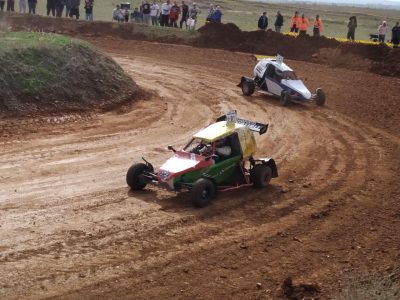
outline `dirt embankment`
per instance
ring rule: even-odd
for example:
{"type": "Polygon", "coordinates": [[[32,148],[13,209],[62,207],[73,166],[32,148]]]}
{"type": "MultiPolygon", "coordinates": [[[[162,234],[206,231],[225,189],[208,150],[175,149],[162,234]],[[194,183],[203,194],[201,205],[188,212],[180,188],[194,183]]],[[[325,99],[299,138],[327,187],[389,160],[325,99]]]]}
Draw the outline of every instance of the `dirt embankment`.
{"type": "Polygon", "coordinates": [[[141,29],[142,25],[130,24],[121,24],[106,22],[78,22],[72,20],[48,18],[37,16],[22,17],[18,16],[6,17],[6,22],[15,30],[35,30],[57,32],[72,35],[112,36],[127,39],[132,39],[191,45],[199,47],[211,48],[270,55],[280,54],[289,59],[308,61],[357,70],[368,70],[375,73],[388,76],[400,76],[400,52],[385,45],[362,44],[356,43],[343,43],[336,40],[324,37],[319,38],[307,36],[296,37],[279,34],[270,30],[266,31],[254,31],[250,32],[242,31],[234,24],[207,24],[199,29],[199,35],[190,39],[184,39],[173,35],[159,36],[144,33],[141,29]]]}
{"type": "Polygon", "coordinates": [[[1,84],[0,103],[0,117],[17,116],[34,116],[38,114],[43,114],[77,111],[84,111],[95,108],[106,109],[135,98],[139,91],[138,86],[123,70],[116,62],[85,42],[54,34],[30,33],[4,33],[0,47],[0,80],[1,84]]]}
{"type": "Polygon", "coordinates": [[[193,44],[202,47],[220,48],[228,50],[271,55],[278,53],[287,58],[298,60],[309,61],[325,64],[337,67],[368,70],[382,75],[393,76],[400,76],[400,52],[385,45],[380,45],[353,43],[343,43],[331,38],[321,37],[314,37],[307,35],[298,37],[279,34],[271,30],[265,31],[255,31],[249,32],[241,31],[235,24],[212,24],[210,23],[199,29],[200,36],[193,44]]]}

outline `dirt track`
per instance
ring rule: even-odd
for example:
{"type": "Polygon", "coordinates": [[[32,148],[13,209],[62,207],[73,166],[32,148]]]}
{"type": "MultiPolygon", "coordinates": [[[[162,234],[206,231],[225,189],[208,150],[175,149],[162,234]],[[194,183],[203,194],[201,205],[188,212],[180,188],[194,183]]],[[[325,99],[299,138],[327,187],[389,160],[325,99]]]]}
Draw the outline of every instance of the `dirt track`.
{"type": "Polygon", "coordinates": [[[99,38],[90,40],[111,54],[142,88],[154,91],[149,97],[119,111],[98,115],[69,117],[74,121],[57,124],[42,122],[19,121],[4,127],[0,159],[0,299],[60,298],[205,299],[274,299],[280,296],[280,284],[290,275],[295,281],[319,284],[324,299],[341,287],[348,277],[387,271],[400,262],[400,184],[398,178],[400,167],[399,116],[395,107],[397,78],[386,78],[367,73],[334,69],[309,63],[289,62],[313,89],[319,82],[329,95],[326,108],[296,105],[284,109],[274,100],[261,95],[245,98],[235,85],[242,74],[250,74],[253,63],[249,55],[222,51],[133,41],[127,42],[99,38]],[[259,156],[270,155],[277,161],[281,176],[266,190],[245,189],[219,194],[217,199],[206,209],[193,209],[186,194],[174,194],[151,187],[140,193],[130,193],[125,182],[125,173],[130,164],[144,156],[157,165],[172,154],[164,150],[168,144],[180,146],[196,131],[229,109],[237,109],[242,117],[270,123],[269,134],[259,137],[259,156]],[[386,96],[387,104],[378,103],[386,96]]]}

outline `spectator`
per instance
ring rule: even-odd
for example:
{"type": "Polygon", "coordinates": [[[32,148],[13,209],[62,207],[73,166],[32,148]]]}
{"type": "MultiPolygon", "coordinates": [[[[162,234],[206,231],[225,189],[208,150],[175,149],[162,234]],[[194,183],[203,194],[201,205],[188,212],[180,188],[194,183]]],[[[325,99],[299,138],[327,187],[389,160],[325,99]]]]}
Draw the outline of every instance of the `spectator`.
{"type": "Polygon", "coordinates": [[[0,0],[0,12],[3,12],[4,10],[5,0],[0,0]]]}
{"type": "MultiPolygon", "coordinates": [[[[124,22],[129,22],[129,16],[130,18],[129,11],[127,8],[123,10],[124,22]]],[[[139,12],[139,23],[142,22],[142,16],[139,12]]]]}
{"type": "Polygon", "coordinates": [[[214,9],[214,5],[212,4],[211,3],[207,13],[206,20],[207,21],[209,22],[213,20],[214,9]]]}
{"type": "Polygon", "coordinates": [[[169,26],[177,28],[177,21],[181,12],[180,9],[180,8],[175,1],[173,6],[171,7],[169,17],[170,22],[169,26]]]}
{"type": "Polygon", "coordinates": [[[320,15],[316,15],[316,18],[313,25],[313,36],[318,36],[318,38],[323,31],[323,25],[322,21],[319,16],[320,15]]]}
{"type": "Polygon", "coordinates": [[[220,6],[216,6],[216,8],[213,13],[212,16],[212,20],[217,23],[221,23],[222,16],[223,14],[220,9],[220,6]]]}
{"type": "Polygon", "coordinates": [[[116,8],[114,8],[112,16],[112,19],[117,21],[118,22],[124,22],[124,14],[120,7],[120,5],[116,5],[116,8]]]}
{"type": "Polygon", "coordinates": [[[380,43],[384,43],[385,42],[385,38],[387,31],[388,27],[386,21],[383,21],[381,25],[379,25],[378,30],[378,40],[380,43]]]}
{"type": "Polygon", "coordinates": [[[70,18],[74,17],[75,15],[76,19],[79,19],[80,14],[79,12],[80,0],[71,0],[70,5],[70,10],[69,14],[70,18]]]}
{"type": "Polygon", "coordinates": [[[94,1],[92,0],[85,0],[85,7],[84,5],[85,11],[85,19],[88,21],[93,21],[93,9],[94,1]]]}
{"type": "Polygon", "coordinates": [[[155,2],[157,1],[153,1],[153,4],[151,6],[151,13],[150,11],[151,21],[153,26],[158,26],[159,24],[158,20],[159,16],[159,9],[160,11],[159,5],[155,2]]]}
{"type": "Polygon", "coordinates": [[[56,17],[62,17],[62,15],[65,3],[64,0],[56,0],[55,8],[56,12],[56,17]]]}
{"type": "Polygon", "coordinates": [[[46,4],[47,12],[47,16],[49,16],[51,11],[51,13],[54,18],[55,14],[55,10],[56,0],[47,0],[47,6],[46,4]]]}
{"type": "Polygon", "coordinates": [[[200,11],[197,7],[197,4],[195,3],[193,3],[193,7],[190,9],[188,23],[189,30],[195,30],[195,26],[197,21],[197,17],[199,13],[200,15],[200,11]]]}
{"type": "Polygon", "coordinates": [[[357,21],[356,16],[351,16],[349,19],[348,25],[347,26],[348,28],[347,39],[350,40],[354,41],[355,39],[355,31],[357,27],[357,21]]]}
{"type": "Polygon", "coordinates": [[[290,32],[293,32],[298,33],[299,29],[299,23],[300,19],[298,15],[298,14],[297,10],[294,15],[291,19],[290,26],[290,32]]]}
{"type": "Polygon", "coordinates": [[[19,0],[19,13],[25,13],[26,11],[26,0],[19,0]]]}
{"type": "Polygon", "coordinates": [[[300,18],[298,23],[299,29],[299,34],[302,35],[306,35],[307,31],[309,27],[309,21],[307,17],[306,18],[304,14],[302,14],[301,18],[300,18]]]}
{"type": "Polygon", "coordinates": [[[65,4],[66,12],[65,17],[69,17],[70,10],[71,4],[71,0],[65,0],[65,4]]]}
{"type": "Polygon", "coordinates": [[[35,14],[36,10],[37,0],[28,0],[28,8],[29,14],[35,14]]]}
{"type": "Polygon", "coordinates": [[[274,23],[275,29],[275,31],[280,33],[281,32],[281,28],[283,25],[283,17],[280,12],[281,11],[278,11],[276,16],[275,25],[274,23]]]}
{"type": "Polygon", "coordinates": [[[400,26],[398,21],[395,26],[392,29],[392,38],[393,48],[398,48],[400,43],[400,26]]]}
{"type": "Polygon", "coordinates": [[[151,18],[150,16],[151,10],[151,6],[147,0],[146,0],[144,4],[142,6],[142,12],[143,20],[144,24],[149,25],[150,23],[151,18]]]}
{"type": "Polygon", "coordinates": [[[258,28],[261,30],[266,30],[268,26],[268,19],[267,14],[268,13],[264,12],[263,13],[260,17],[258,21],[258,28]]]}
{"type": "Polygon", "coordinates": [[[189,15],[189,9],[188,4],[187,6],[183,0],[182,3],[181,9],[182,15],[180,23],[180,27],[182,30],[182,26],[184,22],[187,30],[187,22],[189,15]]]}
{"type": "Polygon", "coordinates": [[[141,23],[141,17],[140,12],[138,8],[135,8],[133,12],[131,14],[131,21],[135,22],[136,23],[141,23]]]}
{"type": "Polygon", "coordinates": [[[141,3],[138,9],[139,12],[139,16],[140,22],[138,23],[143,22],[143,6],[145,3],[145,1],[141,1],[143,2],[141,3]]]}
{"type": "Polygon", "coordinates": [[[10,11],[14,12],[14,0],[7,0],[7,12],[11,12],[10,11]]]}
{"type": "Polygon", "coordinates": [[[169,0],[164,0],[166,1],[162,4],[161,8],[160,21],[160,25],[163,26],[169,26],[169,16],[171,7],[170,2],[169,0]]]}

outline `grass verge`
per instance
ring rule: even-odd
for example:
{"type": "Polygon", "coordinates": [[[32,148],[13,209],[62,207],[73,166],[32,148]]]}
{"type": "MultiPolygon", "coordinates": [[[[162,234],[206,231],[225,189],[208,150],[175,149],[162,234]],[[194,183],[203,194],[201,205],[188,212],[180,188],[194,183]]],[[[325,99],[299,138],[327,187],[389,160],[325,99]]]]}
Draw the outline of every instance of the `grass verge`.
{"type": "Polygon", "coordinates": [[[96,107],[105,107],[109,105],[114,105],[134,95],[138,89],[132,79],[110,58],[104,55],[100,51],[83,41],[60,35],[48,33],[16,32],[1,32],[0,37],[0,84],[1,88],[0,99],[0,115],[28,115],[39,113],[84,110],[96,107]]]}

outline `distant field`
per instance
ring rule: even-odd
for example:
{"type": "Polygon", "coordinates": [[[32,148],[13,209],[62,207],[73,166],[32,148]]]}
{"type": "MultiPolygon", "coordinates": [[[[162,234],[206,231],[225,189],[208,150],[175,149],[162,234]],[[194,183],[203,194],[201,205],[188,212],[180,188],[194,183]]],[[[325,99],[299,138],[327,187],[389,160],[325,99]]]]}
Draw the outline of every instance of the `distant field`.
{"type": "MultiPolygon", "coordinates": [[[[317,13],[320,15],[325,25],[324,35],[334,37],[346,37],[347,31],[347,24],[348,18],[352,15],[356,15],[358,20],[358,27],[356,33],[356,39],[368,39],[370,33],[376,33],[378,26],[382,20],[388,21],[390,29],[394,25],[396,21],[400,21],[400,11],[380,10],[335,6],[317,5],[271,4],[256,2],[233,0],[222,0],[213,3],[220,5],[224,14],[223,19],[224,23],[232,22],[236,24],[243,30],[256,30],[258,17],[263,11],[267,11],[270,18],[269,27],[273,27],[276,11],[279,9],[285,18],[284,31],[289,31],[289,26],[290,18],[295,10],[305,13],[312,21],[317,13]]],[[[112,10],[118,2],[109,0],[95,0],[94,16],[95,20],[111,20],[111,16],[112,10]]],[[[199,27],[205,22],[206,11],[209,1],[196,1],[199,5],[202,12],[199,18],[199,27]]],[[[46,8],[46,0],[38,0],[38,13],[44,16],[46,8]]],[[[138,7],[142,0],[130,1],[133,7],[138,7]]],[[[81,0],[81,15],[84,19],[83,0],[81,0]]],[[[18,8],[17,0],[16,2],[16,8],[18,8]]],[[[192,3],[192,1],[186,3],[192,3]]]]}

